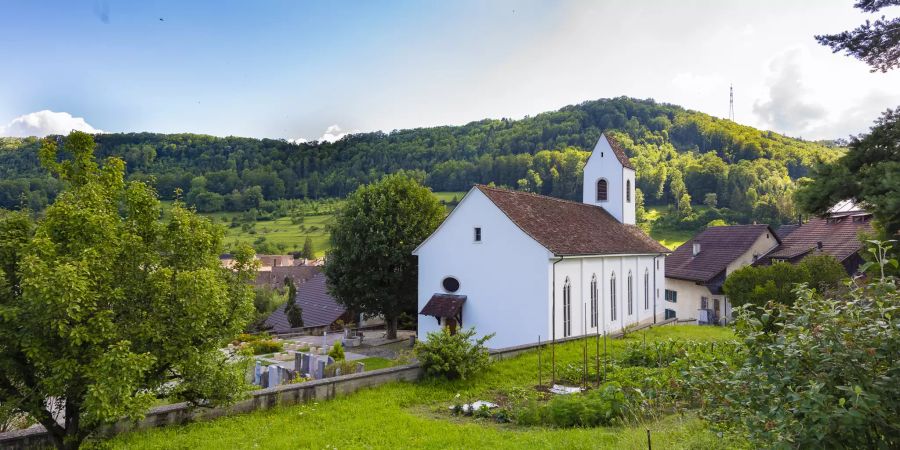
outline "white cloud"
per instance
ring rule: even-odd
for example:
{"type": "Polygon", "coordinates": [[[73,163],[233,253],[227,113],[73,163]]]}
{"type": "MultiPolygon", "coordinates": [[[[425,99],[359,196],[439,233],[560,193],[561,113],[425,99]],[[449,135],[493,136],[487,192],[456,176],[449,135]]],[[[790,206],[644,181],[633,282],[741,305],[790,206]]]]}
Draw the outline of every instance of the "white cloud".
{"type": "MultiPolygon", "coordinates": [[[[356,129],[349,131],[345,131],[338,124],[329,125],[320,138],[311,140],[313,141],[333,143],[340,140],[350,134],[357,133],[360,131],[356,129]]],[[[303,143],[310,142],[310,140],[303,138],[295,138],[287,140],[289,142],[298,144],[303,143]]]]}
{"type": "Polygon", "coordinates": [[[93,127],[80,117],[74,117],[66,112],[56,112],[48,110],[44,110],[20,116],[14,119],[5,126],[0,127],[0,136],[25,137],[29,136],[64,135],[74,130],[90,133],[103,133],[103,131],[93,127]]]}
{"type": "Polygon", "coordinates": [[[809,78],[808,68],[810,67],[808,53],[801,48],[794,48],[786,51],[772,59],[769,65],[770,73],[767,81],[769,98],[765,100],[758,99],[754,102],[753,111],[764,125],[797,137],[822,126],[828,114],[827,109],[819,102],[813,99],[813,92],[805,83],[805,79],[809,78]]]}

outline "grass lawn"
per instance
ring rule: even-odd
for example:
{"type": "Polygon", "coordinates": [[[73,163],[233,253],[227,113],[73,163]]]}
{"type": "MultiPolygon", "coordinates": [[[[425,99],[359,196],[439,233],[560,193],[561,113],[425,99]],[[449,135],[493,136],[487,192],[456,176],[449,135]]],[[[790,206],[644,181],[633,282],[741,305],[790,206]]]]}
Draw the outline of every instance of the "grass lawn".
{"type": "Polygon", "coordinates": [[[394,365],[392,360],[380,357],[369,357],[353,361],[354,363],[359,362],[365,363],[365,370],[367,371],[380,369],[390,367],[394,365]]]}
{"type": "MultiPolygon", "coordinates": [[[[472,380],[451,382],[431,380],[416,383],[398,382],[365,390],[329,401],[279,408],[182,426],[162,428],[122,435],[109,442],[112,448],[139,449],[248,448],[285,449],[308,448],[541,448],[624,448],[647,449],[647,429],[651,430],[654,448],[723,448],[747,444],[724,442],[690,412],[670,415],[658,421],[633,426],[562,429],[542,427],[524,427],[450,415],[448,408],[458,392],[464,400],[489,399],[496,389],[532,386],[537,383],[537,353],[530,353],[495,363],[487,372],[472,380]]],[[[707,341],[729,339],[732,335],[730,329],[690,326],[665,326],[651,330],[632,333],[624,340],[610,340],[611,353],[619,353],[625,345],[625,340],[636,342],[646,336],[647,341],[674,338],[707,341]]],[[[574,342],[558,346],[557,364],[581,361],[581,344],[574,342]]],[[[543,354],[545,376],[550,372],[549,351],[543,354]]]]}

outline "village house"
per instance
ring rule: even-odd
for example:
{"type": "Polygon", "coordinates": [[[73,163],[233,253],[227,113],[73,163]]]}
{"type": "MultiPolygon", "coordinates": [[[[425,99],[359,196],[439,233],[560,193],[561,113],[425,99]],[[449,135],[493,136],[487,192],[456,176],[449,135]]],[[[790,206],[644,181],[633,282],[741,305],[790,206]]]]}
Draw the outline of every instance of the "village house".
{"type": "Polygon", "coordinates": [[[701,324],[721,324],[731,316],[731,306],[722,290],[726,277],[735,270],[755,262],[764,255],[778,248],[781,241],[772,228],[767,225],[710,226],[679,247],[666,258],[665,273],[664,318],[676,318],[680,321],[694,321],[701,324]]]}
{"type": "Polygon", "coordinates": [[[664,289],[664,255],[669,251],[635,226],[635,171],[620,145],[606,136],[601,136],[584,168],[582,202],[569,201],[535,194],[479,185],[472,188],[434,233],[414,251],[419,263],[418,298],[418,330],[420,338],[443,327],[475,327],[479,335],[497,334],[487,345],[497,348],[546,340],[618,331],[632,324],[651,323],[662,317],[659,307],[660,290],[664,289]]]}

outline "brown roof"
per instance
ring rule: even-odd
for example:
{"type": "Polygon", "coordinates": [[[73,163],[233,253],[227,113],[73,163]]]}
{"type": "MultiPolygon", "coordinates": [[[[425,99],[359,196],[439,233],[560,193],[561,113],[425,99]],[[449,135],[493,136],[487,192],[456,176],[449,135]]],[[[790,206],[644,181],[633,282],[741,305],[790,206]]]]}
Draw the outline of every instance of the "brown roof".
{"type": "Polygon", "coordinates": [[[679,246],[672,254],[666,257],[665,276],[667,277],[702,282],[708,282],[726,269],[728,265],[749,250],[762,233],[775,233],[767,224],[758,225],[742,225],[710,227],[701,232],[692,239],[679,246]],[[700,251],[698,255],[693,255],[693,242],[700,242],[700,251]]]}
{"type": "Polygon", "coordinates": [[[871,216],[867,214],[859,214],[854,216],[847,216],[832,218],[814,218],[803,224],[784,238],[780,246],[774,251],[767,255],[767,258],[776,258],[791,259],[809,252],[817,247],[818,242],[822,242],[822,251],[842,261],[856,253],[864,246],[857,237],[860,232],[870,234],[874,233],[871,222],[871,216]]]}
{"type": "Polygon", "coordinates": [[[638,226],[622,224],[602,207],[524,192],[516,191],[481,185],[475,186],[483,193],[523,231],[557,256],[608,254],[629,254],[668,253],[667,249],[647,235],[638,226]]]}
{"type": "MultiPolygon", "coordinates": [[[[297,288],[296,302],[302,310],[303,327],[310,327],[329,326],[346,314],[346,308],[327,293],[327,280],[324,274],[318,272],[315,276],[297,288]]],[[[291,327],[284,310],[285,305],[281,305],[266,319],[265,326],[276,332],[289,331],[291,327]]]]}
{"type": "Polygon", "coordinates": [[[623,148],[619,142],[608,135],[604,135],[618,160],[623,166],[630,169],[635,170],[623,148]]]}
{"type": "Polygon", "coordinates": [[[444,294],[434,294],[421,311],[420,314],[436,317],[455,317],[468,297],[463,295],[444,294]]]}

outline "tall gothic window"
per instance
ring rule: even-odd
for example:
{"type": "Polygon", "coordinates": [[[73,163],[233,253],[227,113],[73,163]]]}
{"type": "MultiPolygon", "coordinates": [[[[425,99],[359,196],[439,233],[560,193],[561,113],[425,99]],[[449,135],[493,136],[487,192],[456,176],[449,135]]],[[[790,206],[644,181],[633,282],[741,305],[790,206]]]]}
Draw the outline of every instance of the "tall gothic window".
{"type": "Polygon", "coordinates": [[[614,273],[613,273],[610,280],[610,320],[615,321],[616,319],[616,278],[614,273]]]}
{"type": "Polygon", "coordinates": [[[626,180],[626,202],[631,202],[631,184],[630,180],[626,180]]]}
{"type": "Polygon", "coordinates": [[[630,317],[633,313],[633,279],[632,274],[629,270],[627,281],[627,298],[628,314],[630,317]]]}
{"type": "Polygon", "coordinates": [[[608,201],[608,185],[607,180],[603,179],[597,180],[597,201],[608,201]]]}
{"type": "Polygon", "coordinates": [[[590,307],[591,315],[591,327],[598,327],[598,292],[597,279],[596,274],[594,274],[591,281],[590,286],[590,297],[591,303],[590,307]]]}
{"type": "Polygon", "coordinates": [[[649,275],[649,271],[645,268],[644,285],[644,309],[647,310],[649,309],[649,296],[650,288],[649,275]]]}
{"type": "Polygon", "coordinates": [[[571,316],[572,312],[571,307],[571,286],[569,278],[567,276],[563,288],[563,337],[567,337],[571,335],[571,316]]]}

